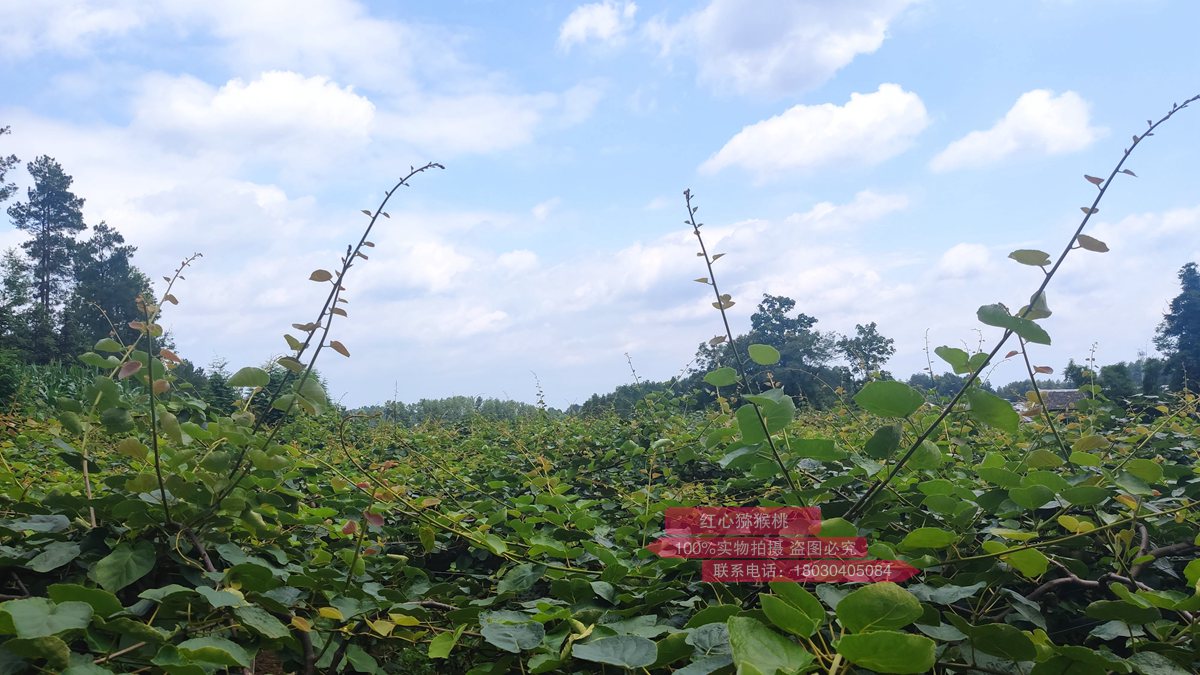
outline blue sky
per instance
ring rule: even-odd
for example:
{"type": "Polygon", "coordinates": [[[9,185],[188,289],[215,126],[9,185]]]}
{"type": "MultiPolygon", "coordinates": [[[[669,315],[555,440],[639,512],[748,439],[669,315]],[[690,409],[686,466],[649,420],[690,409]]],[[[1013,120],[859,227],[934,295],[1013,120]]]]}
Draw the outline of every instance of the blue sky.
{"type": "MultiPolygon", "coordinates": [[[[975,308],[998,301],[1019,308],[1040,281],[1040,271],[1005,259],[1014,248],[1060,251],[1095,191],[1082,174],[1105,175],[1135,133],[1200,88],[1193,38],[1200,5],[1185,1],[1055,0],[985,3],[891,0],[542,3],[460,2],[38,0],[0,4],[0,122],[13,128],[0,147],[27,160],[48,153],[74,176],[89,224],[105,220],[140,248],[135,263],[157,280],[193,251],[205,254],[175,293],[183,303],[164,318],[184,356],[202,365],[221,356],[233,370],[281,354],[290,323],[311,321],[325,289],[305,280],[312,268],[332,266],[382,194],[410,165],[441,161],[448,169],[418,177],[374,238],[378,246],[348,280],[350,317],[332,331],[353,353],[349,360],[332,353],[320,365],[335,397],[350,405],[464,394],[534,400],[536,372],[551,405],[563,407],[630,381],[626,352],[642,378],[664,379],[685,370],[699,344],[720,330],[707,288],[690,281],[704,273],[684,220],[683,188],[692,188],[711,247],[728,254],[718,264],[719,281],[734,297],[735,330],[744,331],[762,293],[788,295],[825,330],[847,331],[872,320],[897,343],[889,369],[901,377],[925,367],[925,345],[975,346],[999,333],[974,321],[975,308]]],[[[1141,147],[1129,165],[1139,175],[1116,184],[1087,231],[1111,246],[1106,255],[1075,251],[1049,289],[1051,347],[1036,347],[1034,361],[1060,369],[1069,357],[1115,362],[1152,350],[1153,331],[1176,288],[1178,267],[1200,258],[1200,118],[1189,108],[1141,147]]],[[[998,385],[1021,376],[1016,364],[1000,364],[990,378],[998,385]]],[[[0,247],[16,245],[22,233],[0,226],[0,247]]]]}

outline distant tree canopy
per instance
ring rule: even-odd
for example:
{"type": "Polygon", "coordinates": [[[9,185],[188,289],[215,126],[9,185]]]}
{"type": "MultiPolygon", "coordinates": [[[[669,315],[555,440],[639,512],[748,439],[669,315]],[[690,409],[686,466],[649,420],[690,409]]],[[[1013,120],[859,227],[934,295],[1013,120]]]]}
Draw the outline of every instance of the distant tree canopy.
{"type": "MultiPolygon", "coordinates": [[[[542,409],[534,405],[517,401],[467,396],[454,396],[441,399],[422,399],[417,402],[408,404],[396,401],[389,401],[382,404],[358,408],[354,412],[360,414],[378,416],[380,420],[408,426],[429,422],[440,422],[453,424],[466,423],[478,417],[489,420],[512,421],[542,414],[542,409]]],[[[556,410],[546,410],[547,415],[558,416],[563,414],[556,410]]]]}
{"type": "MultiPolygon", "coordinates": [[[[80,240],[79,235],[87,230],[82,213],[84,199],[71,192],[73,180],[56,160],[43,155],[27,165],[34,184],[26,192],[26,200],[12,203],[6,211],[14,227],[30,235],[19,250],[6,251],[0,263],[0,349],[15,353],[23,360],[42,364],[58,360],[71,361],[101,338],[110,335],[128,342],[134,334],[127,324],[138,317],[137,298],[150,290],[149,279],[131,263],[134,250],[115,229],[102,222],[93,227],[90,237],[80,240]]],[[[6,180],[6,173],[18,163],[14,156],[0,157],[0,202],[15,195],[15,186],[6,180]]],[[[3,127],[0,137],[9,132],[3,127]]]]}
{"type": "Polygon", "coordinates": [[[1178,273],[1182,291],[1170,303],[1169,310],[1157,330],[1155,345],[1166,357],[1164,371],[1170,388],[1174,390],[1186,389],[1196,391],[1200,382],[1200,274],[1195,263],[1187,263],[1178,273]]]}
{"type": "MultiPolygon", "coordinates": [[[[836,401],[840,394],[851,393],[872,377],[887,379],[891,376],[880,369],[894,352],[893,340],[880,335],[875,323],[857,326],[853,337],[815,330],[818,319],[802,312],[792,315],[797,303],[787,296],[764,295],[751,319],[750,333],[734,337],[733,343],[703,344],[698,349],[695,368],[688,384],[702,388],[702,375],[719,366],[742,366],[756,387],[764,388],[773,383],[779,384],[802,404],[824,408],[836,401]],[[766,344],[778,350],[781,358],[777,364],[765,368],[744,357],[750,344],[766,344]],[[835,363],[837,357],[844,358],[849,365],[835,363]]],[[[709,390],[697,402],[702,405],[712,396],[709,390]]]]}

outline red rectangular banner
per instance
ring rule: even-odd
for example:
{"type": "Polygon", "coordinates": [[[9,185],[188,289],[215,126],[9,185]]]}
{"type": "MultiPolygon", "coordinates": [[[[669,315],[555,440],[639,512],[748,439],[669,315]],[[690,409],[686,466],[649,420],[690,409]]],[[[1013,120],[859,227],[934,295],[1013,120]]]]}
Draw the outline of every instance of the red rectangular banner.
{"type": "Polygon", "coordinates": [[[750,558],[761,559],[813,558],[838,558],[842,559],[865,558],[867,554],[867,540],[861,537],[818,538],[804,537],[786,538],[758,537],[663,537],[649,544],[645,548],[663,558],[716,559],[750,558]]]}
{"type": "Polygon", "coordinates": [[[767,535],[772,534],[815,535],[820,532],[821,516],[819,507],[673,507],[667,509],[665,515],[665,532],[669,535],[767,535]]]}
{"type": "Polygon", "coordinates": [[[872,582],[885,581],[902,582],[918,574],[921,571],[902,561],[890,560],[818,560],[797,562],[793,561],[751,560],[703,560],[702,565],[702,579],[706,582],[724,583],[786,581],[803,582],[872,582]]]}

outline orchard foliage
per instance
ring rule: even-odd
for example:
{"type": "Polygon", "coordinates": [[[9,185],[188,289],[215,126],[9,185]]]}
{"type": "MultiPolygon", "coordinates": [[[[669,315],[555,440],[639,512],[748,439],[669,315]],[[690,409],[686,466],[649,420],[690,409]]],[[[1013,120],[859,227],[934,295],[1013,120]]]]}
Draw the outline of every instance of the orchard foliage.
{"type": "MultiPolygon", "coordinates": [[[[1127,409],[1098,391],[1073,410],[1015,409],[979,385],[979,376],[1010,338],[1034,377],[1029,344],[1048,344],[1046,287],[1065,256],[1078,248],[1097,253],[1108,248],[1081,232],[1126,159],[1106,179],[1086,177],[1100,192],[1057,262],[1041,251],[1014,251],[1014,261],[1042,269],[1041,285],[1015,313],[998,301],[979,308],[978,319],[1003,334],[991,350],[935,349],[962,382],[946,404],[869,366],[890,348],[866,325],[846,348],[862,357],[858,392],[796,417],[796,401],[772,372],[784,355],[769,342],[738,343],[726,320],[722,361],[702,376],[716,403],[704,412],[686,414],[666,391],[641,398],[627,417],[535,414],[410,427],[340,413],[328,401],[313,367],[323,350],[339,360],[355,352],[337,338],[354,266],[366,263],[370,233],[397,189],[436,164],[411,170],[367,216],[370,224],[337,265],[308,275],[330,289],[320,311],[282,336],[289,350],[272,368],[241,367],[221,380],[235,395],[214,406],[186,374],[182,359],[162,343],[161,312],[186,307],[185,260],[157,299],[142,298],[131,338],[104,337],[79,357],[86,377],[56,389],[50,416],[5,416],[0,469],[0,673],[443,673],[923,673],[1191,673],[1200,670],[1196,616],[1200,612],[1198,400],[1188,392],[1157,406],[1127,409]],[[695,561],[658,557],[644,547],[661,534],[665,508],[698,505],[820,506],[822,536],[866,536],[870,558],[903,560],[923,572],[909,583],[724,585],[702,582],[695,561]]],[[[688,215],[721,317],[736,300],[721,292],[689,192],[688,215]]]]}

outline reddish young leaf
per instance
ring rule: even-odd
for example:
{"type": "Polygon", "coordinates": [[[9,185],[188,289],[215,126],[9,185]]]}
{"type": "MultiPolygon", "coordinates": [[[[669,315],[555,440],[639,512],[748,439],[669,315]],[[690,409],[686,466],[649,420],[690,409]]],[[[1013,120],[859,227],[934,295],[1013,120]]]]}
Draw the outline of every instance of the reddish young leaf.
{"type": "Polygon", "coordinates": [[[1019,352],[1015,350],[1008,352],[1005,357],[1007,360],[1007,358],[1011,358],[1019,354],[1019,352]]]}
{"type": "Polygon", "coordinates": [[[334,307],[330,309],[330,313],[346,317],[344,316],[348,316],[345,311],[338,307],[334,307]]]}
{"type": "Polygon", "coordinates": [[[364,511],[364,518],[368,524],[377,527],[382,527],[385,521],[383,516],[379,514],[368,511],[364,511]]]}
{"type": "Polygon", "coordinates": [[[348,535],[354,535],[357,531],[357,521],[347,521],[342,529],[342,533],[348,535]]]}
{"type": "Polygon", "coordinates": [[[350,357],[350,354],[345,346],[339,341],[335,340],[329,342],[329,347],[340,354],[346,357],[350,357]]]}
{"type": "Polygon", "coordinates": [[[171,351],[165,348],[160,350],[160,357],[165,361],[170,361],[176,363],[182,363],[182,360],[175,354],[171,351]]]}
{"type": "Polygon", "coordinates": [[[365,241],[364,240],[363,245],[367,247],[375,247],[374,243],[370,241],[365,241]]]}
{"type": "Polygon", "coordinates": [[[169,302],[175,305],[179,305],[177,298],[173,294],[169,294],[164,295],[163,300],[165,302],[169,302]]]}
{"type": "Polygon", "coordinates": [[[1134,177],[1137,177],[1135,173],[1132,171],[1128,169],[1124,169],[1120,172],[1134,177]]]}
{"type": "Polygon", "coordinates": [[[1098,186],[1103,183],[1104,179],[1102,178],[1088,175],[1084,175],[1085,179],[1089,182],[1093,184],[1098,186]]]}
{"type": "Polygon", "coordinates": [[[118,379],[123,380],[131,376],[140,370],[142,366],[141,361],[126,361],[120,368],[118,375],[118,379]]]}
{"type": "Polygon", "coordinates": [[[1098,213],[1098,208],[1081,207],[1081,211],[1089,215],[1093,214],[1098,213]]]}
{"type": "Polygon", "coordinates": [[[309,279],[313,281],[321,282],[330,281],[334,276],[328,271],[323,269],[319,269],[311,272],[309,279]]]}
{"type": "Polygon", "coordinates": [[[1055,371],[1052,367],[1046,366],[1039,366],[1034,368],[1035,373],[1044,374],[1051,374],[1055,371]]]}
{"type": "Polygon", "coordinates": [[[160,395],[166,393],[171,387],[170,383],[164,379],[159,379],[154,381],[153,386],[153,390],[156,395],[160,395]]]}
{"type": "Polygon", "coordinates": [[[362,209],[361,212],[368,216],[371,216],[372,214],[370,210],[366,209],[362,209]]]}

